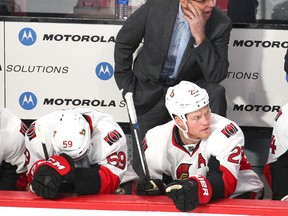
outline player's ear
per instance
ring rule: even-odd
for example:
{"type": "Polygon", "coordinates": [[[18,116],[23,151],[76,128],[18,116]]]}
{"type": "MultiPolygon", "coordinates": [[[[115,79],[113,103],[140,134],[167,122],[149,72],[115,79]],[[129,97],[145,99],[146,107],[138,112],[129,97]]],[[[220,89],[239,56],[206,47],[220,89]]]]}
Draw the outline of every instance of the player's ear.
{"type": "Polygon", "coordinates": [[[176,124],[180,127],[184,129],[185,127],[183,121],[180,117],[175,115],[174,120],[176,124]]]}

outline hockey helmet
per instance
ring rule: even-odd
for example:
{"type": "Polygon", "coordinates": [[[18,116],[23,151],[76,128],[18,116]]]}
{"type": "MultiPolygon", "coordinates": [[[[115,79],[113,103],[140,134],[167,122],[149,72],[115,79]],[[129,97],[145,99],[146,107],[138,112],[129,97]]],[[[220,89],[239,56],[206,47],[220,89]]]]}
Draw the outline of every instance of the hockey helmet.
{"type": "Polygon", "coordinates": [[[201,88],[197,85],[191,82],[185,81],[181,81],[180,83],[172,87],[169,87],[167,91],[166,96],[165,104],[168,111],[172,118],[173,120],[174,118],[173,114],[174,115],[176,115],[186,122],[187,121],[186,116],[188,113],[196,111],[209,104],[209,98],[208,94],[205,89],[201,88]]]}
{"type": "Polygon", "coordinates": [[[55,151],[57,155],[64,153],[70,156],[74,161],[78,161],[82,159],[86,154],[89,149],[91,142],[91,133],[89,124],[83,116],[82,114],[74,112],[67,112],[62,115],[56,124],[53,130],[52,137],[52,144],[55,151]]]}

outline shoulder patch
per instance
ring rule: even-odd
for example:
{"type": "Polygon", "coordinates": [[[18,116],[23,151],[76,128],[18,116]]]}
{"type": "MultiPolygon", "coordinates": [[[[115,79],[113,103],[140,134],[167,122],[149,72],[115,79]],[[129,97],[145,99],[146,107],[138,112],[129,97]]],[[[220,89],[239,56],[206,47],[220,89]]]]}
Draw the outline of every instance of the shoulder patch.
{"type": "Polygon", "coordinates": [[[116,129],[114,130],[109,132],[105,138],[104,136],[104,139],[110,146],[114,143],[118,141],[122,136],[116,129]]]}
{"type": "Polygon", "coordinates": [[[36,137],[35,128],[35,123],[32,123],[29,128],[27,132],[27,135],[30,141],[36,137]]]}
{"type": "Polygon", "coordinates": [[[21,122],[20,131],[18,131],[22,134],[23,134],[24,137],[25,135],[25,134],[28,128],[25,123],[21,122]]]}
{"type": "Polygon", "coordinates": [[[224,129],[221,130],[222,133],[228,138],[235,134],[236,134],[236,133],[238,130],[236,126],[232,123],[231,123],[227,125],[226,125],[224,129]]]}

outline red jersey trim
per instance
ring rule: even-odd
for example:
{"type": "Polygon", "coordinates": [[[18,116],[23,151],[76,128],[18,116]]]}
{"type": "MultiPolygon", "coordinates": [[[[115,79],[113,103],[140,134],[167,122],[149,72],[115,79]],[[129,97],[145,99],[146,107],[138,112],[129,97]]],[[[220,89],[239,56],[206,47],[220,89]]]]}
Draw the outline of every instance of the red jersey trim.
{"type": "Polygon", "coordinates": [[[238,181],[232,173],[225,167],[220,165],[220,170],[223,174],[222,178],[224,183],[224,197],[230,197],[235,191],[237,184],[238,181]]]}
{"type": "Polygon", "coordinates": [[[101,183],[101,187],[99,193],[100,194],[112,194],[116,190],[120,183],[120,179],[119,176],[116,175],[111,172],[108,168],[104,166],[100,166],[99,175],[100,173],[101,183]]]}

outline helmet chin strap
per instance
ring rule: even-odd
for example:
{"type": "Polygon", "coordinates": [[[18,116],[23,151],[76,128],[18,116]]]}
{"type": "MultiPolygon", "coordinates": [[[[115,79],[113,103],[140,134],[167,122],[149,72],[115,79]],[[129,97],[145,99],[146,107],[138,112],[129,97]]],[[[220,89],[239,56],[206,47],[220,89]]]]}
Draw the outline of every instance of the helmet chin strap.
{"type": "Polygon", "coordinates": [[[181,130],[184,136],[187,140],[191,141],[192,142],[188,144],[195,144],[197,143],[202,139],[198,138],[200,139],[191,138],[189,137],[188,132],[187,120],[185,116],[181,116],[181,118],[185,127],[185,130],[182,129],[176,122],[175,120],[175,122],[176,126],[181,130]]]}

